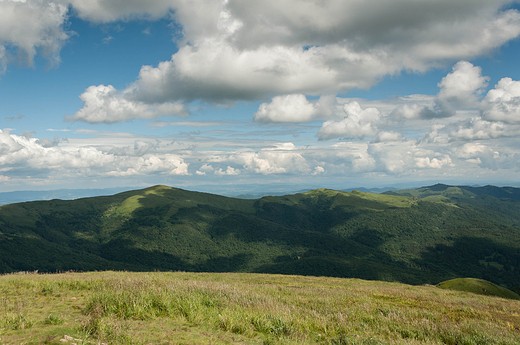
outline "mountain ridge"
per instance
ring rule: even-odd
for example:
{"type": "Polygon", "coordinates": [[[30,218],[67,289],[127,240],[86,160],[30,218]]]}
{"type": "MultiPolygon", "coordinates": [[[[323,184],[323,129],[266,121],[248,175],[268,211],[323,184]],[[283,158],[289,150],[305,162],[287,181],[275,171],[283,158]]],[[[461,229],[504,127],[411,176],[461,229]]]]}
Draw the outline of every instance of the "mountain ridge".
{"type": "Polygon", "coordinates": [[[520,202],[517,198],[520,188],[461,187],[441,185],[377,194],[358,191],[346,192],[328,189],[322,189],[282,196],[268,196],[253,200],[228,197],[159,185],[152,187],[105,196],[68,200],[37,201],[0,206],[0,272],[26,271],[105,270],[164,271],[252,272],[334,276],[405,282],[415,284],[435,284],[441,281],[468,276],[487,280],[510,287],[520,287],[520,202]],[[513,197],[498,198],[485,192],[513,197]]]}

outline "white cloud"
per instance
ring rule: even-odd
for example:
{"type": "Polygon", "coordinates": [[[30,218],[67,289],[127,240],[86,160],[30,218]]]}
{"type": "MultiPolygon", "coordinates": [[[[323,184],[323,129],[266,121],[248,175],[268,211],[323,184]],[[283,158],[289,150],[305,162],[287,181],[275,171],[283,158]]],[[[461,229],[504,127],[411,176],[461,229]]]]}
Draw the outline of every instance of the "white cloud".
{"type": "Polygon", "coordinates": [[[325,169],[321,166],[317,166],[313,169],[315,170],[310,174],[313,175],[317,175],[325,173],[325,169]]]}
{"type": "Polygon", "coordinates": [[[483,90],[487,85],[488,77],[484,77],[481,75],[482,71],[480,67],[474,66],[470,63],[466,61],[460,61],[454,65],[452,72],[445,76],[438,85],[440,89],[438,96],[439,100],[444,103],[448,103],[451,107],[456,108],[471,107],[477,105],[478,100],[477,96],[481,94],[483,90]]]}
{"type": "Polygon", "coordinates": [[[240,174],[240,171],[228,165],[226,170],[223,170],[221,167],[219,170],[215,170],[214,172],[215,174],[220,176],[227,175],[236,175],[240,174]]]}
{"type": "Polygon", "coordinates": [[[15,57],[28,65],[32,67],[36,53],[42,54],[48,61],[49,67],[57,66],[60,62],[60,49],[69,37],[63,26],[67,19],[68,5],[61,2],[42,0],[29,0],[25,1],[3,0],[0,3],[0,73],[5,73],[8,64],[14,61],[15,57]]]}
{"type": "Polygon", "coordinates": [[[206,175],[207,172],[213,172],[214,170],[213,166],[206,163],[202,166],[196,172],[197,175],[206,175]]]}
{"type": "Polygon", "coordinates": [[[159,173],[164,173],[170,175],[188,175],[188,165],[181,158],[176,155],[164,155],[162,158],[154,155],[146,155],[148,156],[139,157],[137,160],[126,163],[131,166],[125,170],[118,168],[115,170],[107,172],[107,176],[126,176],[141,175],[159,173]]]}
{"type": "Polygon", "coordinates": [[[397,119],[430,119],[436,116],[435,112],[428,107],[423,105],[415,104],[402,104],[394,109],[391,116],[397,119]]]}
{"type": "Polygon", "coordinates": [[[386,143],[373,143],[369,144],[367,151],[375,160],[376,165],[372,170],[384,172],[389,175],[397,175],[412,174],[418,169],[437,169],[454,166],[449,154],[443,151],[444,147],[437,147],[433,150],[428,148],[414,140],[406,140],[404,141],[397,141],[386,143]]]}
{"type": "Polygon", "coordinates": [[[368,152],[374,159],[376,163],[375,170],[384,172],[388,174],[399,174],[404,172],[414,166],[414,157],[411,150],[415,149],[410,141],[405,143],[378,143],[370,144],[368,148],[368,152]]]}
{"type": "Polygon", "coordinates": [[[445,156],[441,159],[435,158],[430,159],[429,157],[419,157],[415,158],[415,166],[419,168],[428,168],[439,169],[446,165],[453,165],[453,164],[450,157],[449,156],[445,156]]]}
{"type": "Polygon", "coordinates": [[[309,122],[314,120],[335,117],[340,117],[343,113],[342,108],[335,96],[327,95],[323,95],[316,101],[311,102],[302,94],[293,94],[289,95],[273,97],[270,103],[262,103],[255,114],[254,120],[263,123],[300,123],[309,122]]]}
{"type": "Polygon", "coordinates": [[[408,0],[385,1],[378,0],[368,5],[360,1],[333,0],[325,2],[276,1],[270,0],[255,3],[236,1],[191,0],[173,0],[128,1],[118,0],[29,0],[25,1],[1,0],[0,5],[0,47],[1,65],[5,66],[8,53],[5,48],[11,45],[26,53],[30,63],[38,49],[55,64],[59,61],[59,52],[68,35],[63,28],[70,7],[73,14],[93,23],[105,23],[140,19],[153,20],[169,16],[180,24],[184,36],[179,42],[180,50],[157,67],[143,66],[137,82],[130,87],[135,93],[136,100],[151,103],[200,99],[217,102],[232,100],[256,100],[281,94],[318,94],[343,92],[353,88],[368,88],[384,76],[398,73],[403,70],[422,71],[438,66],[447,59],[467,59],[489,53],[520,34],[520,12],[503,7],[511,1],[499,0],[418,1],[408,0]]]}
{"type": "Polygon", "coordinates": [[[180,103],[172,103],[170,102],[158,104],[147,104],[126,99],[127,94],[118,92],[112,85],[90,86],[79,98],[85,102],[83,108],[76,112],[75,115],[66,117],[66,121],[82,121],[90,123],[113,123],[127,121],[132,119],[149,118],[165,115],[173,115],[182,116],[186,115],[185,107],[180,103]]]}
{"type": "Polygon", "coordinates": [[[311,93],[315,94],[325,92],[335,84],[336,73],[319,60],[332,52],[325,48],[313,48],[305,51],[300,48],[291,47],[259,48],[253,51],[239,51],[225,42],[207,39],[198,44],[181,47],[177,53],[172,56],[172,60],[160,63],[158,67],[146,66],[142,67],[137,81],[129,88],[138,100],[149,102],[163,102],[184,99],[189,101],[200,99],[217,103],[240,100],[255,100],[278,94],[301,93],[311,93]]]}
{"type": "Polygon", "coordinates": [[[108,35],[110,36],[108,36],[104,38],[103,37],[102,43],[105,44],[109,44],[111,40],[112,41],[114,38],[115,37],[108,35]]]}
{"type": "Polygon", "coordinates": [[[367,172],[373,170],[376,166],[376,160],[368,153],[369,145],[365,142],[358,141],[356,142],[342,142],[334,144],[330,147],[332,154],[330,161],[331,165],[326,169],[330,172],[331,170],[336,173],[343,174],[347,171],[358,172],[367,172]]]}
{"type": "Polygon", "coordinates": [[[432,105],[416,104],[404,104],[397,107],[391,114],[395,119],[428,119],[448,117],[454,116],[457,109],[468,107],[475,107],[478,103],[478,97],[486,86],[489,78],[481,75],[482,71],[480,67],[474,66],[470,63],[466,61],[460,61],[453,66],[452,72],[445,76],[438,85],[440,90],[432,105]]]}
{"type": "Polygon", "coordinates": [[[502,78],[494,88],[488,92],[481,105],[481,114],[484,119],[492,121],[500,121],[511,124],[520,124],[520,82],[512,80],[511,78],[502,78]]]}
{"type": "Polygon", "coordinates": [[[491,121],[487,121],[480,118],[473,118],[458,124],[457,123],[457,128],[450,132],[450,137],[458,139],[469,140],[479,140],[494,139],[504,137],[515,137],[520,135],[520,126],[508,125],[502,122],[491,121]]]}
{"type": "Polygon", "coordinates": [[[381,114],[379,110],[375,108],[370,108],[362,109],[358,102],[353,101],[343,106],[344,115],[344,119],[339,121],[326,121],[319,130],[317,135],[320,140],[327,140],[337,138],[361,138],[375,136],[380,120],[381,122],[381,114]]]}
{"type": "Polygon", "coordinates": [[[274,97],[270,104],[262,103],[255,115],[254,120],[258,122],[290,122],[294,123],[307,122],[313,120],[317,111],[314,105],[310,103],[304,95],[300,94],[295,94],[291,95],[274,97]]]}
{"type": "Polygon", "coordinates": [[[422,141],[428,143],[447,144],[448,140],[448,136],[444,133],[446,130],[446,125],[440,124],[435,124],[431,126],[431,127],[426,133],[422,141]]]}
{"type": "MultiPolygon", "coordinates": [[[[35,138],[14,135],[5,130],[0,130],[0,170],[7,176],[18,176],[25,171],[30,172],[31,175],[42,175],[51,174],[55,177],[64,176],[125,176],[150,174],[183,175],[188,175],[188,165],[180,155],[156,152],[144,154],[123,155],[124,150],[116,154],[104,151],[93,146],[87,146],[59,145],[55,143],[48,145],[48,141],[35,138]]],[[[136,142],[137,152],[144,143],[136,142]]]]}
{"type": "Polygon", "coordinates": [[[381,131],[374,137],[372,141],[375,142],[382,142],[399,141],[403,139],[403,135],[401,133],[392,131],[381,131]]]}
{"type": "Polygon", "coordinates": [[[270,174],[279,174],[303,172],[309,171],[308,163],[301,153],[298,151],[293,143],[283,143],[272,147],[264,148],[256,152],[250,151],[243,151],[233,154],[229,159],[237,164],[243,165],[244,169],[265,175],[270,174]]]}
{"type": "MultiPolygon", "coordinates": [[[[165,102],[201,100],[218,103],[240,100],[259,100],[279,95],[305,94],[309,95],[332,94],[356,88],[368,88],[385,76],[396,74],[403,70],[424,71],[448,60],[466,59],[487,53],[520,35],[520,14],[515,10],[500,10],[507,1],[431,0],[419,2],[410,0],[382,1],[368,5],[359,1],[336,0],[325,2],[263,1],[259,3],[242,3],[234,0],[220,2],[199,0],[192,2],[152,2],[150,10],[132,3],[128,10],[116,1],[96,2],[95,10],[80,9],[78,13],[96,13],[92,18],[102,18],[102,13],[107,13],[105,21],[141,13],[157,16],[171,6],[174,11],[173,16],[183,28],[185,36],[177,53],[168,61],[161,62],[157,67],[143,65],[136,82],[127,89],[135,101],[151,104],[165,102]],[[408,15],[412,8],[414,15],[408,15]]],[[[257,116],[258,120],[269,120],[277,114],[275,107],[266,106],[257,116]]],[[[299,118],[305,120],[313,117],[311,109],[307,106],[299,118]]],[[[293,121],[295,117],[289,112],[280,119],[286,122],[293,121]]],[[[447,79],[446,90],[464,91],[459,85],[454,90],[447,79]]],[[[305,106],[303,100],[295,104],[294,99],[289,104],[305,106]]],[[[77,8],[89,7],[83,0],[77,8]]],[[[455,94],[458,100],[468,94],[455,94]]],[[[445,96],[451,102],[452,93],[445,96]]]]}
{"type": "Polygon", "coordinates": [[[454,154],[458,157],[464,159],[469,163],[478,165],[484,168],[492,170],[497,170],[499,166],[500,153],[497,151],[484,144],[476,142],[478,143],[467,143],[461,147],[453,150],[454,154]]]}
{"type": "MultiPolygon", "coordinates": [[[[38,53],[47,56],[52,66],[60,63],[59,51],[69,36],[64,28],[70,4],[74,14],[93,23],[107,23],[122,20],[146,19],[151,20],[169,16],[180,24],[184,36],[178,43],[180,48],[169,61],[162,62],[157,66],[143,66],[136,81],[125,90],[117,91],[108,86],[92,86],[81,96],[86,105],[67,120],[112,123],[137,118],[151,118],[165,113],[184,114],[184,110],[179,102],[198,100],[220,103],[239,100],[257,100],[274,97],[270,103],[263,103],[255,117],[259,122],[306,122],[333,115],[337,110],[304,99],[303,95],[334,94],[356,88],[368,88],[385,76],[396,74],[403,70],[424,71],[448,60],[472,58],[490,52],[520,34],[520,12],[502,7],[510,1],[493,0],[425,1],[400,0],[389,2],[380,0],[370,6],[358,1],[332,0],[324,3],[269,0],[245,5],[240,1],[180,0],[123,1],[119,0],[30,0],[24,1],[0,0],[0,72],[5,71],[14,54],[13,49],[23,52],[29,65],[38,53]],[[412,8],[414,16],[406,15],[412,8]]],[[[397,108],[394,115],[403,119],[451,116],[455,109],[473,104],[486,79],[479,74],[479,69],[466,62],[460,62],[439,85],[441,89],[433,107],[409,104],[397,108]]],[[[503,110],[496,108],[485,110],[489,120],[503,110]]]]}

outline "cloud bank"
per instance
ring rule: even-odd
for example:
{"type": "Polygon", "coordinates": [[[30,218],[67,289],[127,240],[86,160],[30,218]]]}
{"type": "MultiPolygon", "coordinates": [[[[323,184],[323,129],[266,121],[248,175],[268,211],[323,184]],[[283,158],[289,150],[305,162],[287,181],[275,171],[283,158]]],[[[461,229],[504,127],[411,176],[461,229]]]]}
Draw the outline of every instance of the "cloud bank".
{"type": "MultiPolygon", "coordinates": [[[[1,0],[0,5],[0,62],[3,73],[19,51],[29,65],[39,52],[48,58],[50,65],[56,65],[60,62],[59,51],[70,35],[66,30],[67,16],[74,15],[93,23],[169,18],[183,29],[178,51],[173,53],[171,59],[154,66],[143,66],[136,79],[127,89],[112,93],[113,101],[108,101],[106,93],[94,93],[100,100],[89,99],[73,118],[85,122],[99,121],[85,114],[93,101],[108,109],[99,111],[109,116],[100,121],[110,123],[141,117],[123,101],[149,105],[187,103],[197,100],[213,103],[264,100],[271,97],[296,94],[317,95],[342,93],[355,88],[368,88],[384,77],[405,71],[425,71],[449,61],[467,59],[489,53],[520,34],[520,12],[504,6],[512,1],[494,0],[423,1],[399,0],[390,2],[379,0],[369,6],[358,0],[302,1],[288,0],[283,2],[271,0],[254,3],[231,0],[222,1],[202,0],[185,1],[181,0],[124,1],[120,0],[1,0]]],[[[447,116],[450,110],[443,105],[471,99],[467,90],[450,90],[450,80],[445,80],[439,98],[435,115],[413,109],[402,109],[402,116],[447,116]]],[[[476,90],[483,84],[478,79],[468,87],[476,90]]],[[[163,112],[145,112],[145,117],[160,116],[163,112]]]]}
{"type": "MultiPolygon", "coordinates": [[[[0,0],[0,73],[8,73],[12,64],[22,62],[31,67],[39,54],[47,59],[49,66],[59,66],[61,50],[73,33],[68,27],[70,17],[75,16],[95,25],[166,18],[182,31],[176,36],[178,49],[165,61],[143,66],[124,88],[116,89],[112,84],[88,85],[80,96],[83,106],[64,120],[92,124],[112,124],[139,119],[149,119],[165,116],[188,116],[191,105],[232,105],[240,101],[261,103],[254,115],[254,125],[260,136],[251,133],[226,137],[220,133],[235,130],[227,121],[220,132],[204,128],[222,123],[186,121],[177,124],[199,128],[192,133],[154,140],[143,136],[130,143],[96,136],[82,142],[38,137],[32,133],[13,134],[8,130],[0,131],[0,181],[7,183],[21,176],[70,176],[127,178],[146,175],[230,179],[240,179],[249,176],[424,176],[464,176],[465,171],[517,173],[520,162],[517,139],[520,134],[520,82],[506,76],[488,90],[489,78],[469,60],[492,52],[520,35],[520,12],[507,8],[511,1],[487,0],[395,0],[375,0],[368,6],[362,0],[299,1],[175,0],[127,1],[119,0],[0,0]],[[355,89],[368,89],[384,78],[404,72],[421,72],[452,65],[453,69],[439,82],[437,95],[406,95],[390,100],[365,100],[334,96],[355,89]],[[268,140],[272,127],[295,140],[268,140]],[[308,138],[297,138],[300,132],[311,133],[308,138]]],[[[156,128],[176,123],[155,121],[156,128]]]]}

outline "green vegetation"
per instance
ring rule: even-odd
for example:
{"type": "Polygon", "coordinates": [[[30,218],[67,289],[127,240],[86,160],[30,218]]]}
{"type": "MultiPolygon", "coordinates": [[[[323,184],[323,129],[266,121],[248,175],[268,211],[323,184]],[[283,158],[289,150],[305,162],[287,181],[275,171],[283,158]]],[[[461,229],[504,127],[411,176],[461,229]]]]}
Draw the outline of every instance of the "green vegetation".
{"type": "Polygon", "coordinates": [[[469,292],[482,295],[496,296],[506,298],[520,300],[520,296],[514,292],[510,290],[503,287],[498,286],[490,282],[484,280],[471,278],[459,278],[447,281],[437,284],[437,287],[444,289],[458,290],[459,291],[469,292]]]}
{"type": "Polygon", "coordinates": [[[520,301],[440,289],[433,286],[413,286],[395,283],[335,278],[236,273],[159,273],[98,272],[94,273],[32,274],[13,274],[0,276],[0,344],[100,344],[161,344],[165,343],[186,344],[374,344],[387,345],[410,344],[448,344],[511,345],[520,343],[520,301]]]}
{"type": "Polygon", "coordinates": [[[409,284],[436,284],[441,281],[462,277],[484,279],[512,289],[520,287],[520,191],[515,188],[481,187],[455,187],[436,185],[415,190],[378,194],[321,189],[295,195],[263,197],[257,200],[243,200],[161,186],[107,196],[66,201],[56,200],[5,205],[0,207],[0,273],[37,270],[41,272],[115,270],[146,271],[237,272],[271,273],[359,278],[372,280],[397,281],[409,284]]]}

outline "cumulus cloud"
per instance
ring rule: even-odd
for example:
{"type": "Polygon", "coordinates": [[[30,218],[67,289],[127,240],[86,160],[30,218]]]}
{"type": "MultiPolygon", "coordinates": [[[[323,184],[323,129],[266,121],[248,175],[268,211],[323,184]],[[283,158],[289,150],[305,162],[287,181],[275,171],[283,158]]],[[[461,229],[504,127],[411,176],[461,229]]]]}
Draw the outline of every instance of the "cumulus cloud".
{"type": "Polygon", "coordinates": [[[202,165],[196,172],[197,175],[206,175],[207,172],[213,172],[214,170],[213,166],[206,163],[207,164],[202,165]]]}
{"type": "Polygon", "coordinates": [[[378,124],[381,120],[381,114],[379,110],[375,108],[370,108],[362,109],[358,102],[354,101],[344,105],[343,110],[345,116],[343,120],[337,121],[331,120],[324,123],[317,134],[319,140],[327,140],[337,138],[359,138],[370,137],[376,134],[378,124]]]}
{"type": "Polygon", "coordinates": [[[484,119],[492,121],[500,121],[511,124],[520,124],[520,82],[512,80],[511,78],[502,78],[495,86],[495,88],[489,91],[481,104],[481,114],[484,119]]]}
{"type": "Polygon", "coordinates": [[[317,175],[325,173],[325,169],[321,166],[316,166],[311,174],[312,175],[317,175]]]}
{"type": "Polygon", "coordinates": [[[481,75],[482,71],[479,66],[475,66],[466,61],[460,61],[453,66],[452,72],[445,76],[438,85],[440,90],[435,99],[433,105],[429,106],[418,104],[404,104],[397,107],[392,113],[392,117],[399,119],[428,119],[448,117],[455,115],[456,110],[465,107],[474,107],[478,105],[478,97],[487,85],[489,78],[481,75]]]}
{"type": "Polygon", "coordinates": [[[483,90],[487,85],[489,78],[481,75],[482,71],[479,66],[475,66],[466,61],[460,61],[454,65],[451,73],[444,77],[438,85],[440,89],[438,96],[439,101],[450,104],[451,107],[455,108],[459,108],[475,106],[477,104],[478,100],[477,96],[481,94],[483,90]]]}
{"type": "Polygon", "coordinates": [[[377,134],[377,135],[373,137],[372,142],[382,142],[399,141],[403,139],[403,135],[401,133],[393,131],[382,131],[377,134]]]}
{"type": "Polygon", "coordinates": [[[79,97],[84,103],[83,108],[78,111],[72,116],[66,116],[65,121],[82,121],[90,123],[113,123],[127,121],[133,119],[153,118],[158,116],[169,115],[186,116],[185,106],[178,102],[174,103],[170,102],[158,104],[147,104],[127,99],[126,94],[119,92],[112,86],[99,85],[90,87],[79,97]]]}
{"type": "MultiPolygon", "coordinates": [[[[132,94],[133,100],[149,104],[167,102],[202,100],[218,103],[240,100],[258,100],[279,95],[305,94],[309,95],[334,94],[356,88],[368,88],[386,75],[396,74],[403,70],[422,71],[438,66],[441,61],[474,57],[491,51],[520,34],[520,13],[513,9],[500,10],[507,1],[421,1],[402,0],[390,2],[378,1],[376,6],[354,1],[337,0],[324,2],[263,1],[259,4],[246,4],[234,0],[220,2],[200,0],[192,2],[174,1],[168,3],[157,0],[152,2],[150,11],[132,3],[127,11],[118,1],[95,2],[94,9],[87,9],[86,2],[74,3],[80,15],[106,21],[142,12],[154,16],[164,13],[171,6],[174,19],[183,27],[184,36],[177,53],[157,66],[143,66],[137,79],[126,91],[132,94]],[[413,7],[415,16],[405,15],[413,7]],[[108,14],[102,19],[102,9],[108,14]],[[94,13],[91,17],[84,13],[94,13]]],[[[259,120],[268,120],[277,113],[275,107],[281,100],[274,98],[272,106],[261,109],[257,116],[259,120]]],[[[303,106],[302,120],[312,118],[312,110],[302,100],[286,99],[288,104],[303,106]]],[[[291,122],[293,117],[286,115],[281,121],[291,122]]]]}
{"type": "Polygon", "coordinates": [[[15,135],[6,130],[0,130],[0,171],[7,176],[13,173],[17,177],[20,171],[32,171],[36,174],[42,175],[51,174],[55,177],[60,176],[125,176],[151,174],[182,175],[188,175],[188,165],[180,155],[170,154],[163,154],[155,152],[142,155],[143,156],[119,155],[104,151],[93,146],[67,146],[55,145],[59,141],[55,138],[54,143],[47,139],[41,139],[15,135]]]}
{"type": "Polygon", "coordinates": [[[279,96],[273,97],[270,103],[262,103],[259,108],[254,117],[255,121],[263,123],[300,123],[309,122],[318,119],[334,117],[339,117],[341,112],[341,108],[338,104],[336,97],[329,95],[323,95],[316,101],[312,102],[307,99],[305,95],[301,94],[290,94],[292,95],[279,96]]]}
{"type": "MultiPolygon", "coordinates": [[[[473,58],[489,52],[520,35],[520,12],[503,6],[510,1],[500,0],[417,1],[407,0],[388,1],[379,0],[369,6],[359,1],[334,0],[325,2],[274,1],[270,0],[252,4],[234,0],[224,1],[200,0],[152,0],[147,2],[114,0],[29,0],[25,1],[1,0],[0,5],[0,71],[5,71],[15,49],[24,53],[31,64],[38,51],[47,56],[53,66],[59,62],[59,52],[69,35],[63,27],[71,13],[93,23],[106,23],[124,20],[170,18],[183,29],[178,43],[179,49],[170,59],[155,66],[142,66],[136,81],[122,91],[110,90],[111,86],[92,86],[81,96],[85,104],[70,120],[111,123],[136,118],[148,118],[165,113],[159,106],[164,103],[169,112],[182,113],[178,102],[201,100],[214,103],[223,103],[241,100],[263,100],[273,96],[272,103],[263,105],[256,115],[257,122],[304,122],[325,116],[315,103],[306,103],[301,95],[335,94],[357,88],[369,88],[386,75],[393,75],[403,71],[425,71],[449,60],[473,58]]],[[[453,113],[453,108],[471,103],[482,84],[482,77],[475,76],[472,66],[460,62],[455,71],[442,82],[437,104],[433,109],[415,106],[402,106],[395,114],[404,118],[427,118],[447,116],[453,113]]]]}
{"type": "Polygon", "coordinates": [[[188,164],[183,161],[184,160],[176,155],[165,155],[161,157],[153,155],[139,157],[136,161],[125,162],[125,165],[131,165],[125,170],[118,167],[116,170],[113,170],[106,173],[109,176],[128,176],[149,174],[162,173],[173,175],[188,175],[188,164]]]}
{"type": "Polygon", "coordinates": [[[305,172],[309,171],[308,164],[302,153],[298,151],[293,143],[284,143],[271,147],[264,148],[256,152],[252,151],[244,151],[233,154],[229,159],[237,164],[243,165],[244,169],[265,175],[272,174],[277,174],[305,172]]]}
{"type": "Polygon", "coordinates": [[[463,159],[472,164],[478,165],[483,168],[493,170],[498,170],[499,168],[501,158],[499,152],[482,143],[477,142],[473,143],[466,143],[461,147],[453,150],[454,154],[459,158],[463,159]]]}
{"type": "Polygon", "coordinates": [[[223,176],[224,175],[236,175],[240,174],[240,171],[228,165],[226,170],[223,170],[221,167],[219,170],[215,170],[214,173],[217,175],[223,176]]]}
{"type": "Polygon", "coordinates": [[[280,96],[274,97],[270,103],[262,103],[255,115],[254,120],[258,122],[293,122],[291,123],[308,122],[313,120],[317,112],[316,107],[308,101],[306,97],[302,94],[294,94],[292,95],[280,96]]]}
{"type": "Polygon", "coordinates": [[[368,152],[374,159],[376,163],[376,169],[391,175],[409,173],[415,169],[438,169],[453,165],[451,158],[447,153],[438,152],[419,146],[415,140],[409,140],[400,142],[384,143],[373,143],[368,146],[368,152]]]}
{"type": "Polygon", "coordinates": [[[450,157],[449,156],[445,156],[439,159],[437,158],[422,157],[419,157],[415,158],[415,166],[419,168],[428,168],[439,169],[446,165],[453,165],[453,164],[450,157]]]}
{"type": "Polygon", "coordinates": [[[416,104],[402,104],[395,108],[391,115],[395,118],[400,119],[431,119],[436,117],[436,113],[427,106],[416,104]]]}
{"type": "Polygon", "coordinates": [[[461,123],[455,124],[456,128],[450,132],[450,137],[458,139],[469,140],[480,140],[493,139],[505,137],[514,137],[520,135],[520,126],[516,125],[516,126],[509,125],[502,122],[490,121],[483,120],[482,118],[473,118],[461,123]]]}
{"type": "Polygon", "coordinates": [[[446,144],[448,141],[448,137],[445,132],[447,131],[446,126],[447,125],[439,124],[435,124],[431,126],[431,127],[426,133],[424,137],[425,138],[422,138],[421,142],[425,143],[429,143],[446,144]]]}
{"type": "Polygon", "coordinates": [[[63,27],[67,19],[68,5],[60,1],[36,0],[19,1],[15,0],[0,0],[0,73],[5,73],[8,64],[16,59],[32,67],[35,55],[40,52],[48,61],[49,68],[60,64],[60,51],[70,34],[63,27]]]}

